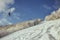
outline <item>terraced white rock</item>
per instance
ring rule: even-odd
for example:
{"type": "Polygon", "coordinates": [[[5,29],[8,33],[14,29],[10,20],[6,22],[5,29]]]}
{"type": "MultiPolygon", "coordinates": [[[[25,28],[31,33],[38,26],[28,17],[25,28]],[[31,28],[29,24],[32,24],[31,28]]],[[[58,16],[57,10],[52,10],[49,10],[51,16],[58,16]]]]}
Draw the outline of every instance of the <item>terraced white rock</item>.
{"type": "Polygon", "coordinates": [[[39,24],[35,26],[29,28],[19,31],[16,32],[2,38],[0,38],[0,40],[60,40],[60,19],[56,20],[44,22],[41,24],[39,24]]]}

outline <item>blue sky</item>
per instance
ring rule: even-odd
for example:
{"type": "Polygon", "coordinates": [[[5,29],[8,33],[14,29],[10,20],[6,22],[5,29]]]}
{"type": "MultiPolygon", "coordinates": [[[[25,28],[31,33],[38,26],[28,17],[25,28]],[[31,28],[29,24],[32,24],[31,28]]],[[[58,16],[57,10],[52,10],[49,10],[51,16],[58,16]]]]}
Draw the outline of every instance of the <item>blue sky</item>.
{"type": "Polygon", "coordinates": [[[39,18],[43,19],[46,15],[49,15],[52,11],[58,9],[53,7],[55,4],[55,0],[16,0],[15,3],[15,5],[14,5],[16,8],[16,12],[18,12],[23,19],[27,20],[33,18],[34,19],[35,18],[39,18]]]}
{"type": "MultiPolygon", "coordinates": [[[[7,15],[7,19],[9,22],[16,23],[28,20],[39,18],[44,19],[45,16],[49,15],[52,11],[57,10],[60,6],[60,0],[13,0],[16,2],[12,5],[9,6],[11,7],[15,7],[17,9],[13,12],[15,13],[12,13],[10,17],[8,16],[7,15]]],[[[1,18],[2,18],[2,17],[1,16],[1,18]]]]}
{"type": "Polygon", "coordinates": [[[14,5],[16,8],[16,13],[17,11],[19,15],[20,13],[20,17],[21,15],[22,19],[27,20],[37,18],[41,18],[42,19],[47,15],[48,15],[53,11],[57,9],[58,8],[53,6],[56,6],[58,3],[57,4],[55,0],[15,0],[15,5],[14,5]]]}

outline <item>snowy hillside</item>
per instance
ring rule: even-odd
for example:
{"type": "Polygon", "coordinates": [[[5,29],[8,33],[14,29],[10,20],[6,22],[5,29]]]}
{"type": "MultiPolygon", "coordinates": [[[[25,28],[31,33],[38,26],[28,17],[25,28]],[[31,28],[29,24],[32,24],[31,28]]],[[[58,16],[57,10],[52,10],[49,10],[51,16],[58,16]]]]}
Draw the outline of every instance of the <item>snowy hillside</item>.
{"type": "Polygon", "coordinates": [[[39,24],[35,26],[25,29],[24,29],[20,31],[18,31],[9,35],[2,38],[0,38],[0,40],[60,40],[60,19],[56,20],[50,21],[46,21],[41,24],[39,24]]]}
{"type": "Polygon", "coordinates": [[[0,26],[0,38],[7,35],[17,31],[20,30],[28,28],[36,25],[42,22],[42,20],[40,19],[33,19],[35,20],[31,20],[20,23],[9,25],[4,26],[0,26]]]}

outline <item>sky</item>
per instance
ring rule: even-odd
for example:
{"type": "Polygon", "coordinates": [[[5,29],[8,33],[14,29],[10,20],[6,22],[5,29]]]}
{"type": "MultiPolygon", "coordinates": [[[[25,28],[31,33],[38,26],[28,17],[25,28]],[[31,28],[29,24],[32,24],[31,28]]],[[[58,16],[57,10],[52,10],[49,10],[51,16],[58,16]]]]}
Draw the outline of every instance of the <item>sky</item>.
{"type": "Polygon", "coordinates": [[[14,24],[25,21],[38,18],[44,19],[45,17],[46,16],[50,14],[52,13],[50,12],[57,10],[59,7],[60,9],[60,0],[7,0],[3,1],[5,0],[0,0],[0,25],[6,24],[4,25],[9,24],[14,24]],[[11,14],[11,16],[8,15],[9,11],[11,14]]]}

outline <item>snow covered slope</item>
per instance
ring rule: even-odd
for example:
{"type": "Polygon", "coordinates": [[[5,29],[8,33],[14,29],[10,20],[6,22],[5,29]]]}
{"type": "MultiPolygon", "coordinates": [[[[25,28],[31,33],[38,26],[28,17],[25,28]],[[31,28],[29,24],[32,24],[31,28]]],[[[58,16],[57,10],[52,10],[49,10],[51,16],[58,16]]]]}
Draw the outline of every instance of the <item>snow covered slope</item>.
{"type": "Polygon", "coordinates": [[[40,19],[33,19],[35,20],[31,20],[19,23],[10,25],[2,26],[0,26],[0,38],[7,35],[17,31],[20,30],[28,28],[36,25],[42,22],[42,20],[40,19]]]}
{"type": "Polygon", "coordinates": [[[2,38],[0,38],[0,40],[60,40],[60,19],[56,20],[50,21],[43,22],[45,23],[39,24],[37,25],[23,30],[19,31],[16,32],[2,38]]]}

